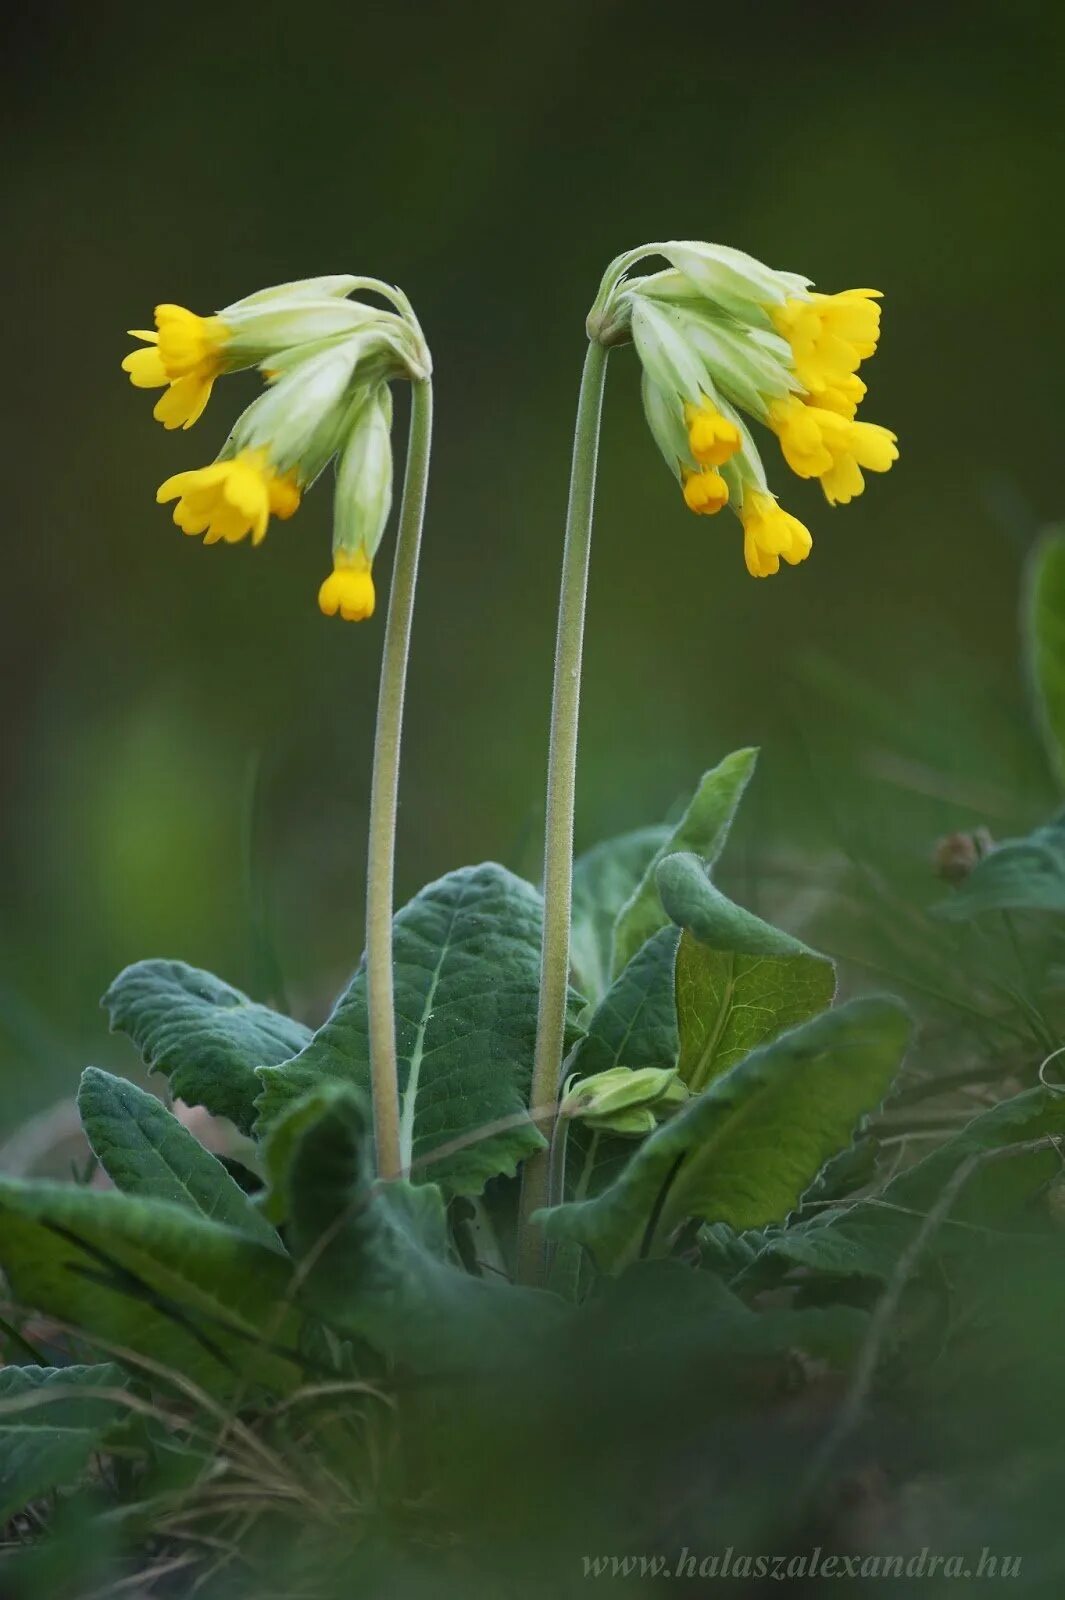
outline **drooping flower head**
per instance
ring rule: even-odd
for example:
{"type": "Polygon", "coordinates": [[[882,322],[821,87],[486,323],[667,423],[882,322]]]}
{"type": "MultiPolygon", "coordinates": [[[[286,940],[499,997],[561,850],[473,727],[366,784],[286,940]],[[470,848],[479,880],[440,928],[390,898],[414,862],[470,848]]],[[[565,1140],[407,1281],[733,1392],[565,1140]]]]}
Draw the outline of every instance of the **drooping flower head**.
{"type": "Polygon", "coordinates": [[[645,246],[618,258],[608,271],[589,318],[589,336],[609,345],[632,340],[643,367],[642,392],[647,423],[692,512],[713,516],[727,504],[742,521],[746,564],[753,576],[766,576],[806,558],[813,544],[807,528],[777,505],[745,416],[777,435],[786,464],[800,477],[818,479],[829,504],[845,504],[864,491],[864,471],[886,472],[899,454],[894,433],[856,417],[867,390],[858,367],[875,352],[880,332],[880,293],[869,288],[818,295],[800,275],[775,270],[740,251],[725,246],[675,241],[645,246]],[[645,276],[631,275],[642,258],[664,256],[670,267],[645,276]]]}
{"type": "Polygon", "coordinates": [[[406,298],[375,280],[346,276],[312,279],[261,291],[205,319],[174,305],[156,307],[157,332],[141,334],[147,345],[122,362],[136,387],[167,386],[154,414],[168,427],[189,426],[201,415],[217,376],[258,365],[268,387],[241,415],[213,464],[172,474],[158,489],[159,502],[176,501],[172,519],[185,534],[203,537],[205,543],[263,542],[272,516],[285,520],[294,515],[304,494],[331,461],[337,462],[333,575],[322,586],[319,598],[323,613],[358,621],[373,614],[374,593],[371,567],[390,510],[392,474],[390,381],[403,376],[417,382],[428,378],[431,360],[406,298]],[[384,310],[346,297],[356,288],[369,288],[392,298],[397,310],[384,310]]]}

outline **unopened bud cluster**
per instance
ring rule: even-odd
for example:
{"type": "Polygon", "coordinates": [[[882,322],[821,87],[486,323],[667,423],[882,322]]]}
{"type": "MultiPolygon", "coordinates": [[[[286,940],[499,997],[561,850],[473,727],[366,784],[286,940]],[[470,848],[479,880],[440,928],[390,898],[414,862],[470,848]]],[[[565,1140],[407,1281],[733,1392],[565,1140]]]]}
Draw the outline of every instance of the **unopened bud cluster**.
{"type": "Polygon", "coordinates": [[[688,1089],[674,1069],[641,1068],[636,1070],[620,1066],[583,1078],[571,1077],[565,1085],[559,1108],[561,1116],[580,1120],[591,1129],[631,1137],[641,1137],[650,1132],[688,1098],[688,1089]]]}

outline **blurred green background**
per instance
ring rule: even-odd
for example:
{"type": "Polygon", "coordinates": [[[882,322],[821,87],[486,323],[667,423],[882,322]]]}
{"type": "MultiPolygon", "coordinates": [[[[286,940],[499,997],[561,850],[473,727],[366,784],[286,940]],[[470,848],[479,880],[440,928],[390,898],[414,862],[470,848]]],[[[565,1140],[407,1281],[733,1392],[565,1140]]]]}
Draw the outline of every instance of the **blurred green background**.
{"type": "Polygon", "coordinates": [[[102,2],[23,11],[6,46],[6,511],[0,670],[0,1075],[6,1124],[70,1091],[84,1062],[132,1064],[126,1045],[107,1036],[96,998],[120,966],[142,955],[180,956],[263,994],[275,956],[293,1007],[315,1021],[359,956],[370,741],[383,616],[359,628],[324,622],[314,604],[331,537],[326,485],[258,551],[183,540],[152,496],[164,475],[210,460],[253,380],[228,380],[192,433],[165,435],[118,364],[160,299],[208,311],[270,282],[331,271],[373,272],[404,285],[418,309],[437,360],[439,427],[410,685],[398,872],[400,895],[461,862],[492,856],[536,876],[562,516],[585,312],[609,257],[647,238],[696,236],[735,244],[830,288],[872,284],[886,291],[885,332],[866,410],[900,433],[902,461],[851,507],[832,512],[769,451],[774,482],[816,535],[811,561],[763,584],[746,577],[736,521],[688,516],[644,429],[631,350],[611,360],[586,659],[578,842],[659,817],[725,749],[755,741],[766,754],[735,854],[758,896],[767,871],[816,889],[841,843],[924,869],[935,830],[985,821],[999,834],[1027,825],[1052,803],[1050,782],[1027,726],[1015,645],[1019,567],[1040,523],[1060,513],[1060,90],[1065,9],[1040,3],[866,7],[768,2],[708,9],[550,0],[535,6],[187,4],[179,10],[102,2]]]}

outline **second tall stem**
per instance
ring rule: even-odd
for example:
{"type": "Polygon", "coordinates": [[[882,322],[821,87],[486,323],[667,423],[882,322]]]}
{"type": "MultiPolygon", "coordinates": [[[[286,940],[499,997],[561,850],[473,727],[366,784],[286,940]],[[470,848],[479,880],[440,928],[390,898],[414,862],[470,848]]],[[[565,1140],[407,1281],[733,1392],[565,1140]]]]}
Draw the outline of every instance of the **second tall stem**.
{"type": "MultiPolygon", "coordinates": [[[[589,343],[582,376],[574,440],[556,646],[548,772],[544,882],[544,921],[537,1032],[530,1103],[533,1116],[549,1141],[553,1132],[563,1054],[568,993],[576,768],[582,657],[600,423],[608,350],[595,341],[589,343]]],[[[523,1174],[519,1272],[525,1282],[540,1282],[545,1269],[543,1237],[529,1218],[549,1200],[549,1157],[546,1149],[528,1160],[523,1174]]]]}

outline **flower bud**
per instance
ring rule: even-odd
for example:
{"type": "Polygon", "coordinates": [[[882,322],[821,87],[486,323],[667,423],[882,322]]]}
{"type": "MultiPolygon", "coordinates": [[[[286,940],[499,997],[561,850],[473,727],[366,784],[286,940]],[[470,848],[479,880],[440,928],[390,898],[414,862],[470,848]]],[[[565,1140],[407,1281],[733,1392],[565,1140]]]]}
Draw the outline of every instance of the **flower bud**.
{"type": "Polygon", "coordinates": [[[569,1079],[565,1087],[559,1109],[560,1115],[578,1119],[593,1129],[636,1137],[652,1132],[659,1114],[668,1114],[687,1097],[687,1088],[677,1077],[676,1069],[667,1069],[615,1067],[583,1079],[569,1079]]]}
{"type": "Polygon", "coordinates": [[[731,247],[697,241],[670,241],[656,247],[656,252],[667,259],[697,294],[739,317],[749,321],[752,312],[773,304],[782,305],[788,298],[809,299],[809,279],[794,273],[774,270],[745,252],[731,247]]]}
{"type": "Polygon", "coordinates": [[[349,411],[351,386],[366,345],[366,335],[359,335],[328,345],[302,360],[285,366],[281,373],[238,420],[222,453],[223,457],[248,449],[267,448],[274,467],[281,471],[296,469],[304,487],[314,481],[338,448],[342,426],[349,411]]]}
{"type": "Polygon", "coordinates": [[[385,384],[381,384],[355,401],[345,426],[346,436],[337,461],[333,549],[351,555],[361,551],[371,562],[379,547],[391,508],[393,483],[393,462],[391,442],[392,408],[391,392],[385,384]]]}
{"type": "Polygon", "coordinates": [[[933,869],[938,877],[955,886],[965,881],[980,861],[995,849],[992,833],[985,827],[980,827],[971,832],[958,831],[947,835],[937,841],[932,854],[933,869]]]}

